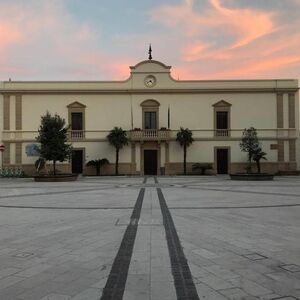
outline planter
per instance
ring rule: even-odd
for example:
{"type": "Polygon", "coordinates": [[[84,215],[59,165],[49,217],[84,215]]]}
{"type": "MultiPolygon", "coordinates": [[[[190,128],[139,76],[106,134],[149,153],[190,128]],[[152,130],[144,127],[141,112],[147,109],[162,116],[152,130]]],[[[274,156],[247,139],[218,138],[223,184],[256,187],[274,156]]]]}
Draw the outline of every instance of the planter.
{"type": "Polygon", "coordinates": [[[254,181],[268,181],[273,180],[274,175],[273,174],[263,173],[237,173],[235,174],[230,174],[231,181],[232,180],[237,180],[254,181]]]}
{"type": "Polygon", "coordinates": [[[58,174],[56,175],[40,175],[34,176],[34,180],[37,182],[61,182],[76,181],[78,177],[78,174],[58,174]]]}

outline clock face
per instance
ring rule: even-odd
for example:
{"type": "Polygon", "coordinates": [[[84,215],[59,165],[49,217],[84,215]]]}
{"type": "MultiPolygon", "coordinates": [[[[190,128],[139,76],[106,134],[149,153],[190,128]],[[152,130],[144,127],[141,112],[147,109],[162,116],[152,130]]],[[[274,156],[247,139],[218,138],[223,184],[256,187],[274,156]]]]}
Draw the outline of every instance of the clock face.
{"type": "Polygon", "coordinates": [[[144,81],[144,82],[147,87],[151,87],[155,86],[156,82],[156,78],[152,75],[150,75],[146,77],[144,81]]]}

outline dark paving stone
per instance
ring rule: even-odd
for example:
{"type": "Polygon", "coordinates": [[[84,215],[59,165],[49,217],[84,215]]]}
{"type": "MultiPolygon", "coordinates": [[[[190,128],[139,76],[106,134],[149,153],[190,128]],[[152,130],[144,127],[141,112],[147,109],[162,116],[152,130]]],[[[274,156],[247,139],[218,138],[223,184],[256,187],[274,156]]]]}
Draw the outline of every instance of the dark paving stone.
{"type": "MultiPolygon", "coordinates": [[[[191,275],[191,273],[180,242],[173,220],[165,200],[162,192],[160,188],[157,188],[157,191],[162,213],[169,253],[171,261],[171,265],[177,297],[177,299],[188,300],[199,300],[199,297],[191,275]]],[[[157,178],[155,178],[155,182],[157,183],[157,178]]]]}
{"type": "Polygon", "coordinates": [[[122,240],[120,247],[116,256],[102,294],[101,300],[122,300],[124,292],[130,263],[138,227],[138,223],[140,216],[145,192],[145,188],[142,188],[139,194],[131,216],[131,221],[127,227],[122,240]]]}

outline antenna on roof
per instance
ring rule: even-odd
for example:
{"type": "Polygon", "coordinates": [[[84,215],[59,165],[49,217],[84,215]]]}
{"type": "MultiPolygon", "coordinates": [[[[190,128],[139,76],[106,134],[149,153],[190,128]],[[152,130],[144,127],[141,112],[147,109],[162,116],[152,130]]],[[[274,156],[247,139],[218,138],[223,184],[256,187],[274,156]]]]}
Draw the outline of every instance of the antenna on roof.
{"type": "Polygon", "coordinates": [[[151,45],[150,43],[148,52],[149,56],[148,59],[151,60],[152,60],[152,53],[151,55],[152,51],[151,45]]]}

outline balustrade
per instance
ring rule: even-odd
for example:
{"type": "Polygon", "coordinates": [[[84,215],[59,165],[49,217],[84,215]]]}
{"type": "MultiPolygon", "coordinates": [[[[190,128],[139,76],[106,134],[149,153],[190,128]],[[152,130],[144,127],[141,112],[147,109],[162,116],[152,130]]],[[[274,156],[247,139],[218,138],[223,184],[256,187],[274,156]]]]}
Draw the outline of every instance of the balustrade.
{"type": "Polygon", "coordinates": [[[130,136],[132,140],[149,141],[164,140],[168,140],[170,136],[170,131],[168,130],[147,129],[146,129],[142,130],[132,130],[130,136]]]}
{"type": "Polygon", "coordinates": [[[85,133],[83,130],[73,130],[69,133],[71,133],[71,139],[83,139],[85,136],[84,132],[85,133]]]}
{"type": "Polygon", "coordinates": [[[228,137],[230,134],[229,135],[230,131],[231,130],[225,129],[219,129],[215,130],[215,136],[222,137],[228,137]]]}

